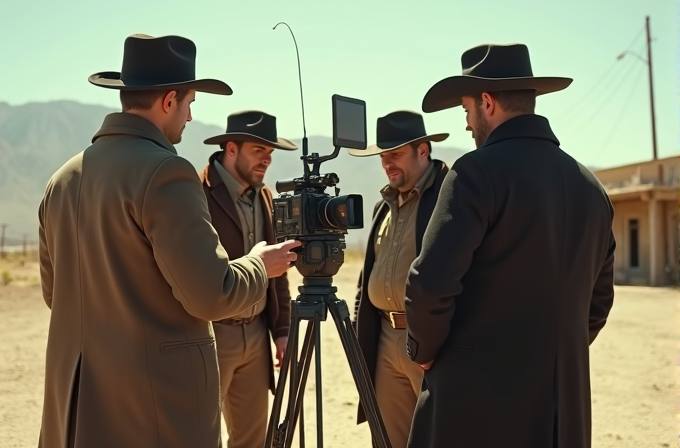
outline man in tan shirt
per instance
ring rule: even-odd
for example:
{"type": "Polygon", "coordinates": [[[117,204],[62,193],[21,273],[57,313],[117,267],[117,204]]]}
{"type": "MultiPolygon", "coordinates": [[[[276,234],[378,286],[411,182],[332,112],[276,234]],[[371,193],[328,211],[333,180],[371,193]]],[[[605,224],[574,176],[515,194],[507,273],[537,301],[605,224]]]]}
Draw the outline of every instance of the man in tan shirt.
{"type": "MultiPolygon", "coordinates": [[[[414,112],[398,111],[377,119],[377,144],[362,151],[350,150],[350,154],[357,156],[379,155],[390,183],[381,190],[382,199],[375,206],[365,260],[359,280],[355,306],[354,325],[375,389],[379,408],[393,448],[406,448],[412,418],[423,376],[423,369],[406,355],[404,300],[405,281],[411,264],[420,251],[423,235],[436,202],[441,184],[448,170],[445,163],[431,158],[431,141],[440,142],[448,138],[448,134],[427,135],[422,116],[414,112]]],[[[358,424],[367,420],[360,402],[358,424]]]]}
{"type": "MultiPolygon", "coordinates": [[[[274,368],[269,334],[276,347],[277,367],[281,365],[286,347],[290,316],[290,297],[287,274],[271,280],[265,294],[266,298],[232,318],[213,321],[218,355],[223,416],[227,427],[229,448],[261,448],[265,444],[268,413],[268,389],[275,394],[274,368]]],[[[238,257],[249,252],[260,241],[276,242],[272,222],[272,192],[262,183],[274,149],[294,150],[298,147],[288,140],[277,137],[276,117],[260,111],[246,111],[232,114],[228,117],[226,133],[209,138],[204,143],[219,145],[222,149],[210,155],[208,164],[200,175],[213,224],[229,256],[238,257]]]]}

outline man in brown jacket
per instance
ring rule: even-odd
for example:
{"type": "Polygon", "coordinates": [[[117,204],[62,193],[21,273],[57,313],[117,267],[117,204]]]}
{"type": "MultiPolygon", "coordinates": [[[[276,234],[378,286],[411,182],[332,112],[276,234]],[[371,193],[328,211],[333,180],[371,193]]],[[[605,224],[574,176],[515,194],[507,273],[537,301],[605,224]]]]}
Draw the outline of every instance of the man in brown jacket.
{"type": "MultiPolygon", "coordinates": [[[[248,253],[259,242],[276,243],[272,218],[273,212],[272,193],[263,183],[265,173],[271,162],[273,149],[296,150],[297,146],[285,139],[277,137],[276,117],[260,111],[246,111],[229,115],[225,133],[206,139],[204,144],[217,145],[223,150],[214,152],[200,175],[213,224],[223,245],[231,256],[238,257],[248,253]]],[[[229,448],[262,448],[265,442],[268,414],[268,389],[275,394],[275,381],[271,347],[268,332],[276,348],[277,368],[281,365],[286,347],[289,325],[291,300],[286,273],[281,276],[270,280],[264,299],[236,316],[213,322],[218,354],[221,386],[222,412],[227,427],[229,448]]]]}
{"type": "Polygon", "coordinates": [[[211,321],[232,317],[262,301],[269,279],[284,274],[296,257],[289,251],[294,245],[259,246],[238,260],[230,260],[210,222],[210,215],[197,173],[190,163],[178,155],[173,145],[179,142],[185,124],[191,120],[190,105],[197,91],[226,95],[233,93],[223,81],[194,79],[196,48],[192,41],[178,36],[155,38],[138,34],[125,40],[123,71],[93,74],[88,80],[94,85],[120,90],[123,112],[107,115],[91,146],[64,164],[50,179],[39,208],[40,265],[43,297],[52,311],[47,344],[43,415],[39,446],[46,448],[83,447],[176,447],[217,448],[221,446],[218,366],[211,321]]]}
{"type": "MultiPolygon", "coordinates": [[[[431,159],[431,142],[440,142],[449,137],[447,133],[427,135],[422,116],[414,112],[398,111],[377,119],[377,144],[364,150],[350,150],[350,155],[361,156],[379,155],[389,183],[381,192],[383,199],[376,204],[363,268],[359,280],[355,306],[355,323],[359,343],[374,384],[378,404],[392,448],[405,448],[411,425],[411,421],[421,385],[424,370],[408,358],[404,349],[406,342],[404,311],[404,286],[410,265],[420,251],[422,238],[435,205],[442,182],[448,170],[445,162],[431,159]]],[[[361,403],[359,409],[359,424],[367,419],[361,403]]]]}

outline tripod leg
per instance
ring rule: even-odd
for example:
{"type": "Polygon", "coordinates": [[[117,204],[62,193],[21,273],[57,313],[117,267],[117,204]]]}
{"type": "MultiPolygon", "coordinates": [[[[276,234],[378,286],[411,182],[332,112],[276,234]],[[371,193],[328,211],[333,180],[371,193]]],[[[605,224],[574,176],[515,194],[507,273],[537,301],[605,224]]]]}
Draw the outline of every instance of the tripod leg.
{"type": "MultiPolygon", "coordinates": [[[[289,399],[289,408],[286,416],[287,428],[286,436],[281,446],[287,448],[291,447],[297,419],[301,412],[303,405],[303,400],[304,392],[311,362],[311,357],[314,346],[314,342],[313,338],[315,329],[319,323],[315,321],[309,321],[301,355],[302,365],[302,375],[299,376],[299,380],[295,382],[295,388],[293,388],[293,383],[290,384],[291,390],[291,396],[289,399]]],[[[304,435],[300,438],[301,447],[303,447],[304,435]]],[[[301,421],[301,427],[305,426],[301,421]]]]}
{"type": "Polygon", "coordinates": [[[315,329],[316,342],[315,345],[315,378],[316,400],[316,405],[317,425],[316,429],[317,433],[317,448],[323,448],[323,422],[322,399],[322,388],[321,365],[321,325],[317,325],[315,329]]]}
{"type": "Polygon", "coordinates": [[[367,367],[350,321],[348,308],[345,301],[333,297],[328,306],[339,333],[361,400],[366,412],[367,418],[373,439],[377,447],[384,448],[391,448],[391,444],[385,428],[367,367]]]}
{"type": "Polygon", "coordinates": [[[285,430],[284,426],[285,422],[281,425],[283,427],[277,429],[277,422],[279,421],[282,402],[289,368],[291,364],[291,356],[297,352],[297,340],[299,332],[299,326],[300,322],[297,317],[297,310],[293,303],[291,308],[291,323],[289,331],[289,338],[287,343],[285,355],[281,366],[272,409],[269,422],[265,443],[265,448],[272,448],[280,443],[275,439],[280,439],[280,432],[285,430]]]}
{"type": "Polygon", "coordinates": [[[265,448],[288,446],[292,443],[292,438],[295,421],[299,407],[298,395],[302,396],[311,358],[311,351],[313,347],[313,338],[314,322],[310,321],[307,327],[300,360],[303,368],[302,379],[299,373],[299,364],[297,353],[300,320],[296,305],[294,301],[291,306],[291,323],[288,341],[280,372],[266,437],[265,448]],[[288,408],[283,422],[277,427],[280,415],[289,367],[291,371],[290,375],[288,408]]]}

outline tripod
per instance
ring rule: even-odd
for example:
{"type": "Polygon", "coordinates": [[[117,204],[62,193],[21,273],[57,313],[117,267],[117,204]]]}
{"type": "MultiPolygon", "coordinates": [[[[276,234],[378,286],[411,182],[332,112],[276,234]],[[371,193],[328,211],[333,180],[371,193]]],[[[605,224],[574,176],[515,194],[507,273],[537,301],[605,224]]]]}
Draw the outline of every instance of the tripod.
{"type": "Polygon", "coordinates": [[[316,407],[317,419],[317,448],[323,448],[323,427],[321,389],[320,323],[325,320],[329,309],[336,325],[363,406],[366,414],[374,445],[378,448],[392,448],[377,404],[373,385],[350,320],[350,315],[346,302],[336,297],[337,288],[333,286],[331,277],[303,277],[303,285],[298,287],[300,294],[291,304],[291,322],[286,350],[281,369],[266,437],[265,448],[290,448],[298,416],[300,416],[300,425],[303,430],[300,435],[300,446],[304,448],[304,421],[301,415],[303,395],[311,361],[312,350],[315,354],[316,407]],[[289,366],[291,370],[288,405],[284,421],[276,428],[280,414],[289,366]],[[300,321],[309,320],[299,361],[297,354],[300,321]]]}

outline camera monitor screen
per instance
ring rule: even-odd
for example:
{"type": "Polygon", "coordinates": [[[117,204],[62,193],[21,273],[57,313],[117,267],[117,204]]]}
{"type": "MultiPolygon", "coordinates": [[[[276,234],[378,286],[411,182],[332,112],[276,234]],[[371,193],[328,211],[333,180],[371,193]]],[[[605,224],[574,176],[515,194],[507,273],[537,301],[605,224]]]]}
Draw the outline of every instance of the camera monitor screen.
{"type": "Polygon", "coordinates": [[[367,145],[366,122],[366,112],[365,101],[341,96],[336,94],[332,96],[333,112],[333,139],[334,146],[356,149],[366,149],[367,145]]]}

